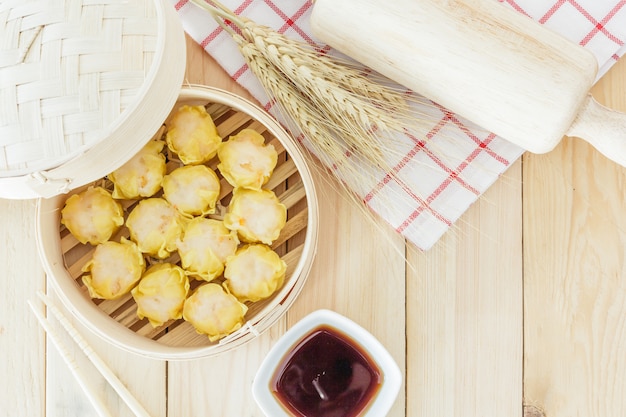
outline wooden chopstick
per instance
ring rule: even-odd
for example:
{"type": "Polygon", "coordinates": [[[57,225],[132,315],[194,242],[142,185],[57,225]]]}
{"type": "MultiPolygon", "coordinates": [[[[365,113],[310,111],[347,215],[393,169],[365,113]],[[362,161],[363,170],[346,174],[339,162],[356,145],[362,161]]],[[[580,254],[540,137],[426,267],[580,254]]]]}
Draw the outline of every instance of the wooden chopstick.
{"type": "MultiPolygon", "coordinates": [[[[49,297],[41,291],[37,291],[37,295],[44,303],[67,332],[82,350],[87,357],[137,417],[151,417],[145,409],[118,378],[114,373],[91,347],[49,297]]],[[[110,413],[97,395],[93,393],[86,382],[85,378],[80,372],[77,365],[68,353],[67,349],[58,337],[46,318],[38,311],[37,311],[32,303],[28,301],[30,307],[46,332],[51,338],[75,377],[85,392],[85,393],[100,416],[105,417],[111,417],[110,413]]]]}
{"type": "Polygon", "coordinates": [[[69,353],[65,344],[60,340],[48,321],[43,316],[35,307],[29,299],[28,303],[32,311],[39,322],[44,329],[46,333],[55,346],[74,377],[78,381],[80,386],[90,402],[100,417],[113,417],[112,415],[100,397],[95,393],[90,385],[86,381],[78,366],[69,353]]]}

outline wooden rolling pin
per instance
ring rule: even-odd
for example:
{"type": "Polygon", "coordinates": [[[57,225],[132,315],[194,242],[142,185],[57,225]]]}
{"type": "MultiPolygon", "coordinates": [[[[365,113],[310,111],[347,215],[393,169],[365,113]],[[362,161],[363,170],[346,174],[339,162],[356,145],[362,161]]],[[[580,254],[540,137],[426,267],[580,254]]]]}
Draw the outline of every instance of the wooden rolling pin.
{"type": "Polygon", "coordinates": [[[523,15],[492,0],[315,0],[311,18],[312,31],[319,39],[356,60],[492,132],[532,152],[543,153],[552,150],[565,135],[583,138],[605,155],[621,165],[626,167],[626,115],[600,106],[588,93],[597,75],[597,60],[589,51],[523,15]]]}

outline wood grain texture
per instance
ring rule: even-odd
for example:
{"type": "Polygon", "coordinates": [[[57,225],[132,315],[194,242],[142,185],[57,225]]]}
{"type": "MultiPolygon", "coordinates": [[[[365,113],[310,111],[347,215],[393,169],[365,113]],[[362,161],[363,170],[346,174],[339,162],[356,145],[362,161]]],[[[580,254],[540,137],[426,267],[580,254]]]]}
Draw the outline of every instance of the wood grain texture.
{"type": "MultiPolygon", "coordinates": [[[[189,417],[236,416],[262,416],[262,412],[256,405],[251,397],[251,386],[254,375],[264,356],[269,350],[271,346],[286,329],[285,317],[267,332],[259,338],[237,349],[233,352],[206,359],[168,363],[168,415],[175,416],[179,415],[189,417]],[[238,398],[231,402],[226,398],[238,398]]],[[[187,70],[185,79],[186,83],[210,85],[234,92],[250,100],[254,99],[249,93],[230,78],[200,46],[188,38],[187,47],[187,70]]]]}
{"type": "Polygon", "coordinates": [[[567,132],[567,136],[581,138],[590,144],[599,152],[607,158],[626,168],[626,113],[608,108],[600,104],[589,94],[577,116],[574,122],[567,132]]]}
{"type": "MultiPolygon", "coordinates": [[[[263,416],[249,394],[253,378],[264,356],[287,328],[312,311],[321,308],[329,308],[347,316],[372,332],[390,351],[400,367],[404,369],[405,342],[404,299],[404,241],[386,228],[378,229],[372,226],[362,213],[338,191],[342,188],[317,173],[315,178],[320,199],[320,233],[316,261],[301,294],[285,317],[259,338],[227,354],[194,362],[169,362],[168,367],[168,379],[169,415],[200,416],[263,416]],[[230,392],[242,396],[241,401],[225,401],[230,392]]],[[[188,67],[187,80],[191,83],[202,83],[221,86],[249,98],[249,94],[235,83],[194,43],[188,46],[188,67]]],[[[389,416],[405,416],[404,392],[401,392],[389,416]]]]}
{"type": "MultiPolygon", "coordinates": [[[[286,316],[258,339],[234,351],[209,359],[180,362],[150,361],[106,344],[72,320],[84,336],[155,417],[201,417],[262,416],[249,389],[261,360],[284,331],[315,308],[332,308],[369,329],[390,351],[404,372],[405,382],[390,417],[537,417],[622,417],[626,408],[626,338],[624,327],[626,313],[625,240],[625,172],[580,140],[569,139],[548,155],[526,155],[522,163],[517,162],[466,213],[432,250],[422,254],[389,230],[373,228],[341,194],[340,187],[316,177],[320,200],[320,244],[315,264],[301,294],[286,316]],[[409,266],[402,259],[407,250],[409,266]]],[[[0,394],[0,416],[94,416],[81,391],[25,304],[47,285],[35,244],[35,202],[0,199],[0,264],[3,268],[0,290],[0,374],[6,379],[0,394]]],[[[221,86],[248,97],[199,46],[189,40],[187,82],[221,86]]],[[[600,102],[626,110],[626,62],[620,62],[593,90],[600,102]]],[[[129,411],[77,352],[75,356],[116,416],[130,416],[129,411]]]]}
{"type": "Polygon", "coordinates": [[[522,278],[521,163],[517,162],[506,173],[507,178],[495,184],[460,218],[457,228],[448,232],[432,249],[425,253],[409,248],[409,262],[416,267],[407,276],[407,416],[480,417],[522,417],[522,278]]]}
{"type": "MultiPolygon", "coordinates": [[[[527,154],[524,158],[524,393],[526,403],[542,409],[547,417],[622,417],[626,409],[626,256],[626,243],[626,170],[608,160],[583,141],[576,139],[567,139],[551,153],[544,155],[527,154]]],[[[593,93],[600,102],[618,110],[626,111],[626,96],[622,93],[626,87],[626,62],[622,61],[613,67],[607,76],[594,87],[593,93]]]]}
{"type": "Polygon", "coordinates": [[[35,200],[17,201],[0,199],[0,231],[3,240],[0,246],[0,264],[3,268],[0,278],[0,374],[4,380],[0,392],[0,415],[11,416],[45,415],[45,352],[46,347],[44,333],[31,313],[26,301],[34,297],[35,292],[45,288],[45,275],[39,262],[35,240],[35,225],[34,220],[36,205],[35,200]]]}
{"type": "MultiPolygon", "coordinates": [[[[341,186],[331,183],[325,185],[320,197],[320,244],[318,248],[318,261],[314,266],[303,293],[288,313],[288,324],[292,325],[307,314],[319,308],[327,308],[346,316],[372,333],[389,351],[402,371],[404,380],[406,346],[405,299],[405,278],[406,268],[404,259],[405,241],[383,225],[375,226],[341,194],[341,186]]],[[[403,385],[397,399],[388,416],[393,417],[405,416],[405,390],[403,385]]],[[[325,180],[318,177],[317,184],[325,184],[325,180]]]]}
{"type": "MultiPolygon", "coordinates": [[[[166,362],[153,360],[123,351],[100,338],[74,318],[55,295],[53,291],[49,290],[50,295],[72,324],[88,342],[93,349],[102,359],[152,417],[166,417],[166,362]]],[[[79,384],[74,378],[52,342],[48,342],[46,356],[46,417],[78,417],[97,416],[96,412],[85,396],[79,384]]],[[[134,413],[123,401],[76,344],[63,330],[62,326],[51,316],[51,323],[63,341],[75,364],[86,378],[86,382],[95,392],[99,394],[108,410],[116,417],[133,417],[134,413]]]]}

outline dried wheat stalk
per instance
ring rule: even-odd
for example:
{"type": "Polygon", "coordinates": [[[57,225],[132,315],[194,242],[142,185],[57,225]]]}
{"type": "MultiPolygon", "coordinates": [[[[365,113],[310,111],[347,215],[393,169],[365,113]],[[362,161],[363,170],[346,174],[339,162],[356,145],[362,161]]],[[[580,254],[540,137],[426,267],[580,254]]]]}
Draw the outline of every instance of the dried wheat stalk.
{"type": "MultiPolygon", "coordinates": [[[[250,69],[259,79],[270,95],[277,102],[285,116],[290,119],[286,122],[297,120],[297,127],[305,137],[315,139],[307,142],[318,159],[327,167],[336,171],[341,180],[352,178],[358,175],[362,178],[364,174],[358,170],[355,163],[344,163],[348,159],[347,152],[347,146],[338,138],[334,129],[326,122],[320,119],[320,114],[311,107],[308,99],[291,83],[285,81],[276,69],[258,49],[255,44],[248,43],[239,36],[234,34],[233,39],[238,43],[242,54],[249,64],[250,69]]],[[[359,158],[356,154],[351,157],[355,162],[359,158]]]]}
{"type": "Polygon", "coordinates": [[[364,69],[340,59],[323,54],[306,44],[287,37],[271,29],[239,16],[215,0],[191,0],[195,4],[208,11],[237,44],[246,62],[270,97],[277,105],[295,137],[300,133],[306,138],[306,148],[329,169],[348,191],[347,195],[363,207],[361,195],[374,189],[383,175],[393,176],[388,160],[396,152],[393,135],[407,131],[418,131],[423,124],[431,120],[430,116],[417,114],[411,100],[423,102],[422,98],[413,96],[364,74],[364,69]]]}

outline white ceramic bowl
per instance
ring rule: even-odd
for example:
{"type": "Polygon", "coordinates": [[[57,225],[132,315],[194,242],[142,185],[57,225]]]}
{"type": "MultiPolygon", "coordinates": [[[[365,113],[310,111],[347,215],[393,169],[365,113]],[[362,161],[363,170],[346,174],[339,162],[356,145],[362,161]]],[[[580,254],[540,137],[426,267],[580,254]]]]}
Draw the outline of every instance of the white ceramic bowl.
{"type": "Polygon", "coordinates": [[[369,357],[381,375],[381,381],[377,389],[360,412],[359,417],[378,417],[385,416],[396,400],[402,381],[402,375],[398,366],[390,354],[374,336],[362,327],[349,319],[335,312],[328,310],[317,310],[304,318],[297,323],[280,338],[267,355],[257,372],[252,387],[253,395],[258,405],[268,417],[288,417],[300,415],[291,412],[282,402],[273,387],[277,374],[283,366],[286,359],[300,343],[305,341],[307,337],[321,328],[330,329],[348,343],[364,353],[369,357]]]}

